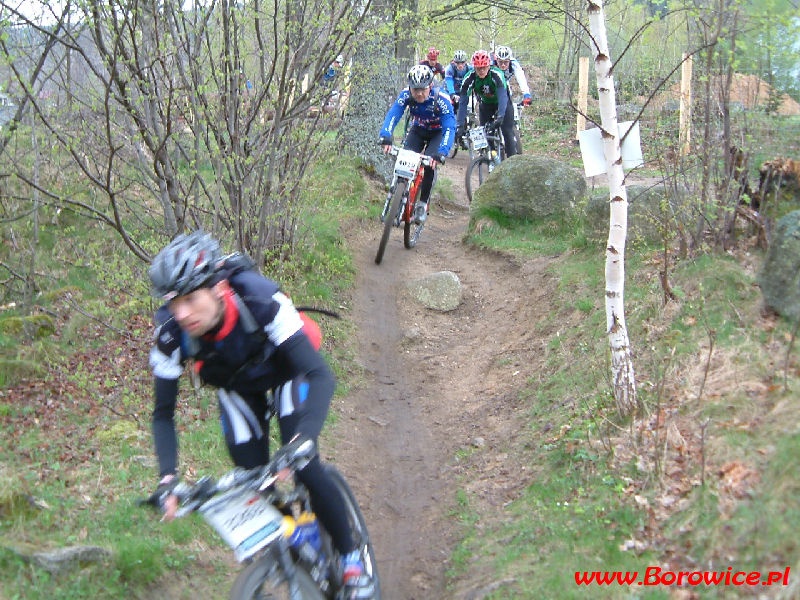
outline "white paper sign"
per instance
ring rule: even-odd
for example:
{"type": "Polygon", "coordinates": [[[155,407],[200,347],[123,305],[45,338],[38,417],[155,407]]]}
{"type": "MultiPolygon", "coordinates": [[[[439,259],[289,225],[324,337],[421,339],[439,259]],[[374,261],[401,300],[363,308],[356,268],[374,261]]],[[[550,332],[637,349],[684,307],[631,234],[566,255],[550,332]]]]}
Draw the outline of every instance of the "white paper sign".
{"type": "MultiPolygon", "coordinates": [[[[579,143],[586,177],[592,177],[606,172],[606,164],[603,147],[603,142],[600,127],[579,131],[579,143]]],[[[621,149],[623,168],[626,172],[631,169],[644,165],[643,156],[641,148],[639,125],[638,120],[635,124],[631,121],[617,123],[620,138],[630,129],[622,144],[621,149]]]]}

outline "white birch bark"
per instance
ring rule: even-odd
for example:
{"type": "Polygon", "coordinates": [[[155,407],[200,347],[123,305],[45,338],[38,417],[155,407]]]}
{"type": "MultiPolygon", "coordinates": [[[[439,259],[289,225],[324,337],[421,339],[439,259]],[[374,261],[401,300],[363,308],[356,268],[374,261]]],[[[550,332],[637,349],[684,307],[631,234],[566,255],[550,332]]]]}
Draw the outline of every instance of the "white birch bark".
{"type": "Polygon", "coordinates": [[[602,0],[588,0],[588,9],[601,117],[601,126],[610,193],[610,225],[606,253],[606,304],[607,330],[611,352],[611,366],[614,395],[618,411],[625,415],[631,414],[637,405],[634,371],[624,311],[624,263],[627,228],[627,195],[625,186],[618,126],[612,63],[608,47],[605,19],[602,0]]]}

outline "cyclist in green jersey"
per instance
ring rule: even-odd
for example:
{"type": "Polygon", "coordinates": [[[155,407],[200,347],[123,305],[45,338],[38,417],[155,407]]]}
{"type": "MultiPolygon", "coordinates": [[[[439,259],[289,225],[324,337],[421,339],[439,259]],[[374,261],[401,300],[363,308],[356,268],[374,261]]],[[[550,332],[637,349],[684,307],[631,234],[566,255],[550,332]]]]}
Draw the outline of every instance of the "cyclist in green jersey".
{"type": "Polygon", "coordinates": [[[506,157],[519,153],[515,143],[513,110],[511,104],[510,92],[506,78],[502,71],[496,67],[490,66],[490,57],[486,51],[478,50],[473,54],[472,63],[474,69],[463,81],[460,93],[462,101],[458,107],[456,139],[460,139],[464,135],[468,102],[463,101],[473,92],[478,98],[479,102],[478,118],[481,125],[487,125],[493,129],[501,129],[505,142],[506,157]]]}

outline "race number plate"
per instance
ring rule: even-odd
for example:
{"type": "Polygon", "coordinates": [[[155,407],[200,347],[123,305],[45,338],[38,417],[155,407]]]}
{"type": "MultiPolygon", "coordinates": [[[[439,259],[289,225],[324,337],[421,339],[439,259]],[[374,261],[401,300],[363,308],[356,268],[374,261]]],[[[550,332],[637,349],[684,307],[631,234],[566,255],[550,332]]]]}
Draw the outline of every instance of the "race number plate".
{"type": "Polygon", "coordinates": [[[410,150],[401,149],[397,156],[394,168],[394,174],[401,177],[410,178],[413,176],[419,166],[423,156],[410,150]]]}
{"type": "Polygon", "coordinates": [[[482,125],[474,128],[469,131],[470,138],[473,144],[474,149],[479,150],[488,147],[488,142],[486,138],[485,129],[482,125]]]}
{"type": "Polygon", "coordinates": [[[255,491],[238,488],[234,489],[207,502],[200,510],[203,516],[233,550],[237,560],[243,561],[270,543],[282,534],[283,515],[255,491]]]}

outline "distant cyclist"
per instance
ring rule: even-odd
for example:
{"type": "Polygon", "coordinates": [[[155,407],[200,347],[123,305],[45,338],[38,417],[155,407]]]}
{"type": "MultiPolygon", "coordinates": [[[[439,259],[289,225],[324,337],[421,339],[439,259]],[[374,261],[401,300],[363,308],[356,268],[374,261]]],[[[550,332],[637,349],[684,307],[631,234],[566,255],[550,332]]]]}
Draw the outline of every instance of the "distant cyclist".
{"type": "Polygon", "coordinates": [[[457,130],[456,135],[458,139],[464,135],[468,100],[473,92],[479,100],[478,118],[481,125],[489,125],[493,128],[502,130],[505,146],[506,157],[518,154],[515,139],[513,110],[510,104],[510,93],[505,75],[499,68],[491,66],[489,54],[483,50],[478,50],[473,54],[472,61],[473,71],[464,79],[460,93],[461,101],[457,117],[457,130]]]}
{"type": "Polygon", "coordinates": [[[468,57],[464,50],[457,50],[454,54],[453,59],[445,71],[445,83],[455,110],[458,111],[459,94],[464,78],[472,71],[472,67],[467,61],[468,57]]]}
{"type": "Polygon", "coordinates": [[[322,83],[328,87],[332,86],[332,85],[343,65],[344,59],[342,55],[338,55],[333,61],[326,71],[323,75],[322,83]]]}
{"type": "Polygon", "coordinates": [[[518,60],[514,58],[511,48],[507,46],[497,46],[494,53],[494,64],[504,72],[506,79],[510,84],[512,78],[516,78],[518,86],[523,95],[523,105],[528,106],[531,104],[531,96],[529,87],[526,76],[523,69],[518,60]]]}
{"type": "MultiPolygon", "coordinates": [[[[451,149],[455,138],[455,119],[452,105],[446,93],[433,86],[434,74],[428,65],[414,65],[407,74],[408,87],[404,88],[388,111],[380,133],[379,142],[383,147],[385,152],[389,151],[393,142],[393,132],[408,107],[411,118],[411,126],[405,138],[404,148],[433,157],[436,162],[443,164],[451,149]]],[[[427,218],[429,200],[434,178],[434,168],[425,166],[425,173],[422,180],[420,198],[416,205],[415,220],[421,223],[427,218]]]]}
{"type": "Polygon", "coordinates": [[[433,72],[436,75],[443,79],[445,78],[445,70],[442,64],[438,62],[440,51],[433,47],[428,48],[425,59],[419,62],[419,64],[428,66],[433,72]]]}

